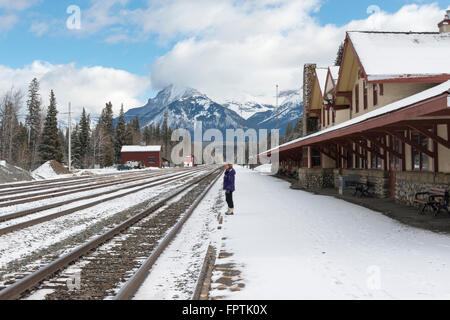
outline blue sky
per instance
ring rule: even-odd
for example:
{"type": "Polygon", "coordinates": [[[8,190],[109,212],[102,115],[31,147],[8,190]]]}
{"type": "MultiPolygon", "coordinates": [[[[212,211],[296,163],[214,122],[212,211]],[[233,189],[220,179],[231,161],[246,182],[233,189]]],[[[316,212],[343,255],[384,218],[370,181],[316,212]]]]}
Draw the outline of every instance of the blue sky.
{"type": "MultiPolygon", "coordinates": [[[[61,30],[42,36],[37,36],[30,31],[30,21],[47,21],[56,19],[56,29],[65,29],[65,20],[70,16],[65,12],[68,6],[74,4],[79,6],[82,10],[91,6],[91,1],[86,0],[82,1],[66,0],[51,1],[47,0],[39,3],[25,11],[20,13],[20,23],[11,31],[0,36],[1,46],[9,50],[0,50],[0,60],[2,64],[18,68],[37,60],[42,60],[57,64],[64,64],[72,62],[85,66],[92,66],[99,65],[121,69],[142,75],[147,75],[154,60],[168,52],[174,43],[161,44],[156,41],[156,37],[151,37],[148,41],[136,43],[104,43],[106,32],[102,32],[89,36],[78,37],[61,30]]],[[[384,11],[392,13],[397,11],[404,5],[416,1],[394,0],[384,1],[362,0],[355,1],[345,0],[324,0],[319,12],[311,14],[323,25],[332,23],[341,26],[351,21],[367,18],[367,8],[372,5],[376,5],[384,11]]],[[[145,5],[146,1],[132,0],[127,7],[132,10],[145,5]]],[[[419,3],[439,3],[440,7],[444,8],[448,5],[448,1],[419,1],[419,3]]]]}
{"type": "Polygon", "coordinates": [[[327,65],[332,62],[338,45],[344,38],[346,28],[374,28],[382,30],[418,30],[433,31],[448,5],[448,1],[412,1],[398,0],[382,1],[364,0],[360,1],[324,0],[173,0],[169,1],[119,0],[14,0],[0,0],[0,78],[0,92],[11,86],[25,87],[31,76],[42,77],[43,89],[58,88],[62,103],[76,99],[94,112],[103,105],[99,101],[111,99],[117,104],[124,103],[127,108],[139,105],[168,83],[195,87],[218,99],[254,96],[263,99],[277,82],[285,89],[299,88],[301,80],[301,65],[309,61],[327,65]],[[68,30],[65,23],[70,15],[65,11],[72,4],[81,8],[81,30],[68,30]],[[378,20],[366,10],[371,6],[379,6],[378,20]],[[72,93],[67,93],[62,84],[73,87],[72,93]],[[309,52],[308,47],[315,47],[314,52],[309,52]],[[82,91],[87,99],[79,98],[82,91]]]}

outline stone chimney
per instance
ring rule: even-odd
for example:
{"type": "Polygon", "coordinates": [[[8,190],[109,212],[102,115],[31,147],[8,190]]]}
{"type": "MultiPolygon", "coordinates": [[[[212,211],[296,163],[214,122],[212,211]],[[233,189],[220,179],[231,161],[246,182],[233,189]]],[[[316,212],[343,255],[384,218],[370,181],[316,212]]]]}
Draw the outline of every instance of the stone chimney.
{"type": "Polygon", "coordinates": [[[449,33],[450,31],[450,9],[446,11],[446,14],[443,21],[438,24],[439,28],[439,32],[442,33],[449,33]]]}
{"type": "Polygon", "coordinates": [[[314,73],[316,68],[316,64],[309,63],[304,65],[303,86],[303,137],[311,133],[308,129],[309,117],[309,108],[310,96],[313,88],[314,82],[313,83],[314,77],[314,73]]]}

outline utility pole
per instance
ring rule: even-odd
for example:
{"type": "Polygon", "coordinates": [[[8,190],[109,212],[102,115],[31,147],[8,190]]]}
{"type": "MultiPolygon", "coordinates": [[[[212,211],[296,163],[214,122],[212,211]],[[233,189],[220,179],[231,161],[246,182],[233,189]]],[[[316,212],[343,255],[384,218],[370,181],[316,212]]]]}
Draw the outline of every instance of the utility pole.
{"type": "Polygon", "coordinates": [[[72,132],[71,127],[72,116],[71,107],[71,103],[69,102],[68,120],[68,132],[69,137],[68,138],[69,142],[68,143],[68,170],[71,171],[71,136],[72,132]]]}
{"type": "Polygon", "coordinates": [[[279,85],[276,85],[276,128],[278,131],[279,127],[279,100],[278,102],[279,96],[279,85]]]}

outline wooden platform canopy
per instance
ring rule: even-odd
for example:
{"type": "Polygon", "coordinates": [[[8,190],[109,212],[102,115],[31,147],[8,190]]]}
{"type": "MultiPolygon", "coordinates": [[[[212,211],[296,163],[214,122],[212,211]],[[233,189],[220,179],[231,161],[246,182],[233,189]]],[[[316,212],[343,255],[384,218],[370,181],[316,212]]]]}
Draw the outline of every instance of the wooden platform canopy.
{"type": "Polygon", "coordinates": [[[304,148],[311,146],[336,162],[336,167],[343,161],[347,160],[350,154],[365,158],[368,152],[386,160],[387,156],[399,158],[405,162],[405,147],[399,153],[392,148],[392,139],[397,139],[434,159],[436,172],[438,168],[437,143],[450,149],[450,99],[450,80],[446,82],[414,95],[388,105],[330,128],[293,141],[262,153],[268,157],[274,153],[278,152],[280,161],[298,160],[302,155],[304,148]],[[422,134],[432,140],[435,146],[432,151],[413,141],[407,133],[411,130],[422,134]],[[447,125],[447,140],[437,134],[437,125],[447,125]],[[367,151],[362,153],[357,149],[367,151]],[[387,137],[387,139],[378,139],[382,137],[387,137]],[[361,147],[355,149],[355,145],[361,147]]]}

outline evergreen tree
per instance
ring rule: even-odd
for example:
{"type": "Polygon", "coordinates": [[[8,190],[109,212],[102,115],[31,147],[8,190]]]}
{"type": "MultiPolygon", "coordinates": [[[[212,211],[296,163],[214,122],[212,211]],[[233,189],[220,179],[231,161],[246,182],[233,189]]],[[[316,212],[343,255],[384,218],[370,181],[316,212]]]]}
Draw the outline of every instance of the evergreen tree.
{"type": "Polygon", "coordinates": [[[136,145],[140,145],[142,141],[142,134],[139,119],[137,115],[135,119],[132,123],[133,137],[133,144],[136,145]]]}
{"type": "Polygon", "coordinates": [[[87,168],[89,164],[89,156],[90,136],[91,132],[90,127],[90,118],[86,113],[86,111],[84,107],[82,113],[79,126],[80,126],[79,138],[80,146],[81,165],[83,168],[87,168]]]}
{"type": "Polygon", "coordinates": [[[293,134],[293,126],[291,122],[289,122],[286,128],[286,131],[285,136],[287,140],[291,139],[293,134]]]}
{"type": "Polygon", "coordinates": [[[341,66],[344,52],[344,48],[345,44],[343,43],[341,43],[341,45],[339,47],[337,55],[335,62],[335,66],[341,66]]]}
{"type": "Polygon", "coordinates": [[[123,146],[125,143],[126,133],[125,120],[123,104],[122,104],[119,117],[117,121],[117,124],[115,130],[115,159],[116,163],[119,163],[121,159],[121,150],[123,146]]]}
{"type": "Polygon", "coordinates": [[[155,136],[155,129],[153,124],[152,123],[148,126],[149,136],[150,134],[150,139],[149,144],[154,144],[155,136]]]}
{"type": "Polygon", "coordinates": [[[41,101],[40,97],[39,92],[40,85],[38,80],[34,78],[29,85],[27,106],[28,112],[26,119],[26,124],[28,128],[29,132],[29,137],[28,141],[29,147],[31,154],[29,161],[29,168],[32,169],[34,168],[37,161],[39,141],[41,132],[41,101]]]}
{"type": "Polygon", "coordinates": [[[160,126],[156,125],[154,132],[154,144],[160,144],[161,142],[161,130],[160,126]]]}
{"type": "Polygon", "coordinates": [[[151,133],[150,126],[146,126],[143,131],[143,139],[145,143],[145,145],[149,145],[151,142],[151,133]]]}
{"type": "Polygon", "coordinates": [[[77,123],[71,135],[71,148],[72,164],[74,168],[81,168],[82,163],[82,159],[80,137],[80,128],[78,124],[77,123]]]}
{"type": "Polygon", "coordinates": [[[47,115],[45,119],[44,127],[39,147],[39,152],[40,158],[42,163],[52,160],[62,162],[63,156],[59,139],[58,132],[57,113],[58,115],[56,99],[53,90],[51,90],[50,97],[50,104],[47,109],[47,115]]]}
{"type": "Polygon", "coordinates": [[[168,124],[168,111],[166,110],[164,114],[164,117],[161,132],[162,140],[164,147],[164,153],[166,158],[167,158],[169,150],[169,145],[170,139],[171,137],[169,136],[170,132],[170,130],[168,124]]]}
{"type": "Polygon", "coordinates": [[[105,108],[102,111],[99,122],[107,131],[111,136],[114,135],[114,116],[112,108],[113,108],[112,103],[110,102],[108,103],[107,103],[105,108]]]}
{"type": "Polygon", "coordinates": [[[62,129],[58,129],[58,137],[61,148],[62,155],[63,155],[61,164],[62,163],[68,163],[68,140],[67,140],[63,130],[62,129]]]}
{"type": "Polygon", "coordinates": [[[96,131],[96,137],[95,146],[98,150],[99,159],[101,167],[109,167],[113,165],[115,161],[115,146],[114,142],[115,136],[114,120],[113,117],[112,104],[110,101],[102,111],[96,131]]]}
{"type": "Polygon", "coordinates": [[[124,139],[124,145],[133,145],[133,127],[131,122],[126,125],[124,139]]]}

